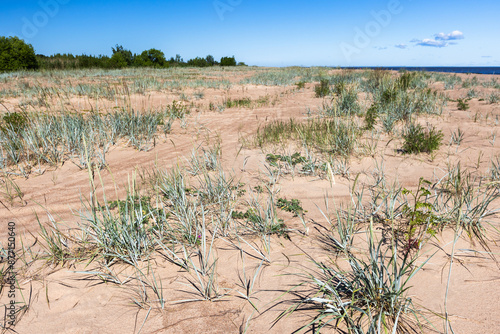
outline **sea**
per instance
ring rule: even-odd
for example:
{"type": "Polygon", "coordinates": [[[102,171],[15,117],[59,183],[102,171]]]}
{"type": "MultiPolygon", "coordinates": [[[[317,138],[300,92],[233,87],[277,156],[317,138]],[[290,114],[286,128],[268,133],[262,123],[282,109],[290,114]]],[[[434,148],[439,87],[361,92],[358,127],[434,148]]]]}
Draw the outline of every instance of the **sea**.
{"type": "Polygon", "coordinates": [[[419,71],[436,72],[459,73],[484,74],[500,74],[500,67],[434,67],[429,67],[344,67],[342,68],[355,69],[380,69],[400,71],[419,71]]]}

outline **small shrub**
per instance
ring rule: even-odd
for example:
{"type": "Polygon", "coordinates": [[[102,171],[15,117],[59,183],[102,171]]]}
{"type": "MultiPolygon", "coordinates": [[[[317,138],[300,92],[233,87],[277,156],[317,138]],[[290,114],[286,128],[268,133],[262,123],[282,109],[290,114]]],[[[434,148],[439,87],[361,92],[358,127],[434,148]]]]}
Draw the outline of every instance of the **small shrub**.
{"type": "Polygon", "coordinates": [[[296,83],[297,89],[298,90],[304,89],[305,87],[305,83],[307,82],[303,81],[300,81],[296,83]]]}
{"type": "Polygon", "coordinates": [[[432,153],[434,151],[438,149],[441,143],[443,136],[442,132],[440,130],[436,131],[434,127],[432,127],[426,130],[420,125],[411,123],[406,129],[403,134],[404,144],[402,149],[404,154],[432,153]]]}
{"type": "Polygon", "coordinates": [[[330,92],[329,81],[326,79],[321,79],[320,82],[320,84],[315,86],[315,89],[316,97],[323,97],[327,96],[330,92]]]}
{"type": "Polygon", "coordinates": [[[161,214],[168,218],[169,214],[157,209],[156,209],[151,206],[151,198],[147,196],[136,196],[128,195],[126,200],[118,200],[109,202],[107,206],[102,206],[101,210],[107,210],[105,209],[113,210],[117,209],[120,216],[132,215],[131,220],[137,219],[139,216],[143,218],[142,223],[145,224],[149,221],[151,215],[155,215],[157,216],[161,214]]]}
{"type": "Polygon", "coordinates": [[[377,104],[372,104],[370,108],[366,111],[364,122],[365,120],[365,129],[368,130],[372,130],[374,127],[376,123],[378,116],[378,108],[377,104]]]}
{"type": "Polygon", "coordinates": [[[28,122],[28,118],[26,114],[16,112],[12,112],[7,114],[3,116],[3,124],[0,124],[0,130],[4,131],[10,130],[18,134],[25,128],[28,122]]]}
{"type": "Polygon", "coordinates": [[[458,110],[462,110],[464,111],[469,109],[468,99],[459,99],[457,100],[458,106],[458,110]]]}

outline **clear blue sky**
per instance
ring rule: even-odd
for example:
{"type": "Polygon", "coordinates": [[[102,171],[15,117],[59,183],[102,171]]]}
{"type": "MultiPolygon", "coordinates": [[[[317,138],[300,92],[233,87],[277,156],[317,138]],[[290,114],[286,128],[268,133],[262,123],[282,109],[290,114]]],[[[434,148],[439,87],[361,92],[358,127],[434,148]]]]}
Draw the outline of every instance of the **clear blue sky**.
{"type": "Polygon", "coordinates": [[[500,0],[471,1],[467,0],[386,0],[330,1],[322,0],[308,2],[295,0],[246,0],[142,1],[120,0],[99,1],[95,0],[0,0],[0,35],[15,35],[32,44],[37,53],[46,54],[62,53],[111,54],[111,47],[119,43],[136,54],[150,48],[161,49],[168,58],[180,54],[185,59],[211,54],[216,58],[234,55],[238,61],[243,61],[250,65],[275,66],[304,65],[360,66],[500,66],[500,0]]]}

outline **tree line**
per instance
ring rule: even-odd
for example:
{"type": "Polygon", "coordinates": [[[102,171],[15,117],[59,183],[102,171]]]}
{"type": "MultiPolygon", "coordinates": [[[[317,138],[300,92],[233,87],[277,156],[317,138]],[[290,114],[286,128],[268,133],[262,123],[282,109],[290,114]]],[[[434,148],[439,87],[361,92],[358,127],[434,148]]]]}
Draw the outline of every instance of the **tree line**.
{"type": "Polygon", "coordinates": [[[234,56],[228,57],[222,57],[218,62],[211,54],[203,58],[199,57],[185,61],[179,54],[167,60],[164,53],[160,50],[154,48],[146,50],[139,54],[133,53],[119,44],[112,48],[112,56],[102,55],[97,56],[91,55],[56,54],[49,56],[36,54],[33,47],[17,37],[8,37],[0,36],[0,72],[23,70],[79,69],[92,68],[117,69],[131,67],[143,67],[166,68],[173,66],[207,67],[212,66],[246,66],[241,62],[237,63],[234,56]]]}

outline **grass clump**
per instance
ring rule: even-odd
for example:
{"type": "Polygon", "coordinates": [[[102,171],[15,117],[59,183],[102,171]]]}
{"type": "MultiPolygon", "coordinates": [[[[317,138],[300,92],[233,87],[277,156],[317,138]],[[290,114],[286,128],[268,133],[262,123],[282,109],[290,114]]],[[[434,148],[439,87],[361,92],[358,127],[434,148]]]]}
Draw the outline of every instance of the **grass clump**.
{"type": "Polygon", "coordinates": [[[131,110],[121,110],[103,114],[92,112],[86,115],[69,113],[54,114],[38,113],[21,114],[13,113],[6,115],[2,121],[0,135],[0,161],[3,161],[5,166],[10,166],[28,171],[43,164],[56,165],[67,160],[71,161],[81,168],[86,168],[89,161],[100,167],[106,165],[106,155],[110,147],[122,140],[139,150],[146,151],[153,148],[159,129],[165,134],[169,133],[173,120],[180,117],[185,117],[186,111],[184,107],[180,107],[174,103],[163,110],[149,111],[141,113],[131,110]]]}
{"type": "Polygon", "coordinates": [[[420,321],[423,316],[408,294],[410,279],[426,264],[416,265],[417,257],[411,257],[407,254],[400,259],[398,253],[397,244],[385,239],[376,242],[371,226],[368,238],[368,251],[366,256],[355,254],[347,250],[344,254],[349,267],[347,270],[340,268],[335,261],[320,262],[313,258],[309,258],[318,270],[301,275],[305,280],[300,286],[305,288],[305,293],[292,292],[299,297],[297,302],[279,316],[277,320],[298,310],[305,309],[315,311],[316,314],[312,320],[298,330],[303,330],[311,326],[316,332],[333,328],[346,333],[415,333],[422,332],[425,327],[420,321]]]}
{"type": "Polygon", "coordinates": [[[440,147],[443,136],[442,132],[432,127],[425,129],[420,124],[410,123],[404,131],[403,136],[404,142],[402,150],[404,154],[431,153],[435,151],[440,147]]]}
{"type": "Polygon", "coordinates": [[[336,116],[347,115],[355,115],[361,113],[361,106],[359,105],[358,98],[357,87],[354,85],[346,85],[342,83],[337,84],[335,88],[335,97],[332,108],[330,113],[336,116]]]}
{"type": "Polygon", "coordinates": [[[488,98],[488,100],[490,104],[494,104],[500,102],[500,97],[499,95],[495,93],[491,93],[488,98]]]}
{"type": "Polygon", "coordinates": [[[250,98],[233,99],[229,98],[230,99],[225,100],[223,104],[226,108],[244,107],[249,108],[251,107],[252,102],[250,98]]]}
{"type": "Polygon", "coordinates": [[[137,201],[135,195],[129,195],[125,201],[118,202],[118,210],[113,210],[108,202],[101,206],[99,203],[92,203],[85,205],[80,215],[83,221],[80,227],[86,237],[82,242],[91,248],[95,250],[96,254],[100,254],[106,262],[110,262],[118,260],[129,264],[134,265],[141,261],[148,259],[156,244],[154,237],[155,232],[161,236],[166,217],[150,209],[148,204],[140,200],[137,201]],[[143,204],[147,206],[143,208],[143,204]]]}
{"type": "Polygon", "coordinates": [[[257,146],[262,147],[269,144],[277,144],[292,140],[296,140],[316,147],[322,151],[335,155],[348,156],[353,153],[356,147],[356,143],[361,133],[361,131],[357,124],[351,119],[344,120],[337,118],[333,119],[310,119],[305,122],[298,122],[292,119],[288,121],[277,121],[267,124],[264,128],[259,128],[254,138],[254,142],[257,146]]]}

